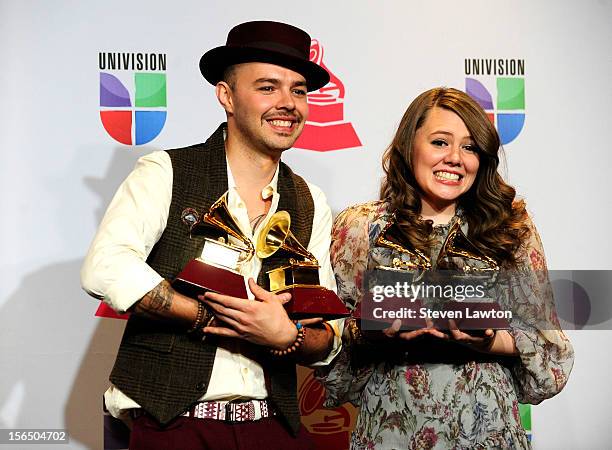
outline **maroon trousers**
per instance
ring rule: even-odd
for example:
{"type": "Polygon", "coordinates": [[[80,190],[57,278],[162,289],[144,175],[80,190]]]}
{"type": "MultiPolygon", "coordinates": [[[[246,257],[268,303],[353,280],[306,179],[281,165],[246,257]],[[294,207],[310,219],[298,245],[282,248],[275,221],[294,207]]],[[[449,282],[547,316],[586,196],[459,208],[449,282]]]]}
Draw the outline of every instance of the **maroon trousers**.
{"type": "Polygon", "coordinates": [[[165,427],[161,427],[156,420],[147,415],[134,418],[129,447],[130,450],[279,450],[314,450],[315,446],[311,438],[303,426],[299,430],[297,437],[293,437],[276,417],[265,418],[257,421],[228,423],[220,420],[185,417],[178,417],[165,427]]]}

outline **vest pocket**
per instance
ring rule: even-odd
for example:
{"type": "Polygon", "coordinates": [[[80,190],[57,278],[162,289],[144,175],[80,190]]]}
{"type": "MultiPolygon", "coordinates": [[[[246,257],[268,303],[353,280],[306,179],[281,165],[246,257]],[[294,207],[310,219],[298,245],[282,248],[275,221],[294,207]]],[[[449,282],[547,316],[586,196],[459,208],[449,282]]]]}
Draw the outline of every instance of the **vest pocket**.
{"type": "Polygon", "coordinates": [[[144,333],[140,334],[131,335],[126,341],[127,344],[143,347],[163,353],[167,353],[171,352],[174,344],[175,336],[170,334],[144,333]]]}
{"type": "Polygon", "coordinates": [[[168,324],[160,322],[149,320],[136,316],[132,316],[129,320],[124,333],[122,345],[144,347],[158,352],[165,353],[171,352],[174,345],[176,330],[169,328],[168,324]]]}

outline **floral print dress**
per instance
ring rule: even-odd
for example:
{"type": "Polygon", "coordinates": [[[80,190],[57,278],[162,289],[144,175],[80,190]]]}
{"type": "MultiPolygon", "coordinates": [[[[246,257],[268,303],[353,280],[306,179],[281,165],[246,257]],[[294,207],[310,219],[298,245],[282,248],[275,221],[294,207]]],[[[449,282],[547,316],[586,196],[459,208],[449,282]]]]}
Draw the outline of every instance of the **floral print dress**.
{"type": "MultiPolygon", "coordinates": [[[[573,364],[573,348],[558,325],[551,288],[548,280],[542,246],[536,230],[530,221],[531,235],[518,254],[519,266],[534,277],[524,277],[514,284],[510,283],[497,301],[509,303],[525,317],[532,315],[544,316],[555,325],[539,328],[528,321],[512,320],[510,332],[520,355],[503,363],[493,357],[468,359],[457,363],[417,362],[394,358],[358,365],[353,364],[353,353],[365,351],[351,342],[350,326],[345,326],[345,347],[330,367],[319,370],[318,376],[326,388],[326,407],[334,407],[348,401],[361,409],[351,440],[351,449],[438,449],[527,448],[531,447],[520,422],[518,402],[535,404],[558,393],[564,387],[573,364]]],[[[386,203],[379,201],[350,207],[339,215],[334,224],[331,256],[337,281],[339,296],[353,309],[361,298],[365,272],[392,258],[391,250],[375,249],[374,241],[390,218],[386,203]]],[[[436,257],[454,219],[450,224],[433,227],[440,243],[431,254],[436,257]]],[[[375,346],[365,353],[377,353],[375,346]]]]}

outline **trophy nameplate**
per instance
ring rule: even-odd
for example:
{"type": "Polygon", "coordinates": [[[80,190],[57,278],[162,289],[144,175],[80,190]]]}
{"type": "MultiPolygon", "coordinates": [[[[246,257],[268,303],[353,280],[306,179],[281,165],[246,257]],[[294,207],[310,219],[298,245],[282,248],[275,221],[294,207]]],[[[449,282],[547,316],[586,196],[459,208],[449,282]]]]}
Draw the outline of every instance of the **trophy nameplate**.
{"type": "Polygon", "coordinates": [[[267,287],[271,292],[278,293],[289,292],[292,297],[284,306],[289,316],[294,319],[321,317],[326,320],[350,316],[349,312],[336,293],[320,285],[319,274],[319,266],[316,259],[295,237],[290,230],[290,215],[285,211],[279,211],[274,214],[261,232],[257,245],[257,255],[263,259],[269,257],[280,250],[290,255],[289,264],[266,272],[267,287]]]}
{"type": "Polygon", "coordinates": [[[247,298],[247,292],[243,276],[222,263],[230,264],[234,261],[237,261],[238,255],[232,255],[232,249],[223,248],[220,250],[216,247],[230,247],[225,244],[206,238],[202,257],[189,261],[173,281],[172,286],[179,292],[193,298],[210,291],[240,298],[247,298]],[[216,249],[207,252],[207,247],[216,249]],[[215,259],[210,259],[212,255],[215,259]]]}
{"type": "Polygon", "coordinates": [[[308,285],[315,286],[319,285],[319,274],[318,272],[319,266],[311,265],[305,266],[303,265],[291,264],[267,272],[268,275],[270,291],[275,292],[281,291],[293,286],[308,285]]]}

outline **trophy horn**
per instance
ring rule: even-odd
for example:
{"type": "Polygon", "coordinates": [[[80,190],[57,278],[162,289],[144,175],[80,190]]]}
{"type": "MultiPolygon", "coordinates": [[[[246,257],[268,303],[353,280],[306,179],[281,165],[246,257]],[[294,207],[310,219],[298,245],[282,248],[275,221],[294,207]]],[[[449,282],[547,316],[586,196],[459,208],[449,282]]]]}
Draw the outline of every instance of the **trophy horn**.
{"type": "Polygon", "coordinates": [[[375,244],[378,246],[392,249],[397,251],[401,254],[405,254],[409,256],[409,261],[403,261],[399,258],[394,258],[393,263],[393,268],[409,270],[416,269],[431,269],[431,263],[429,258],[422,252],[408,243],[401,243],[400,240],[394,237],[394,232],[397,232],[396,213],[394,212],[389,220],[376,239],[375,244]]]}
{"type": "Polygon", "coordinates": [[[231,245],[234,247],[239,248],[242,252],[239,258],[239,262],[245,262],[250,260],[256,252],[252,242],[242,231],[230,212],[227,202],[228,192],[226,191],[218,200],[213,203],[208,212],[202,215],[198,222],[193,225],[190,230],[191,234],[204,234],[203,231],[207,227],[224,232],[238,240],[242,242],[244,246],[231,245]]]}
{"type": "Polygon", "coordinates": [[[437,266],[442,267],[442,261],[447,257],[458,257],[462,258],[466,261],[466,265],[462,267],[463,271],[468,272],[476,272],[499,271],[499,264],[493,259],[486,255],[473,244],[461,230],[461,220],[457,220],[452,226],[444,243],[439,253],[437,261],[437,266]],[[482,262],[485,267],[478,267],[468,263],[469,259],[482,262]]]}
{"type": "Polygon", "coordinates": [[[303,246],[297,239],[290,230],[290,226],[291,220],[288,211],[279,211],[272,215],[269,221],[260,233],[257,243],[257,256],[262,259],[269,257],[280,249],[285,251],[292,255],[298,256],[304,259],[304,264],[318,265],[316,257],[303,246]]]}

